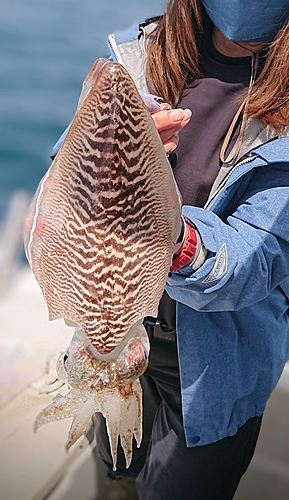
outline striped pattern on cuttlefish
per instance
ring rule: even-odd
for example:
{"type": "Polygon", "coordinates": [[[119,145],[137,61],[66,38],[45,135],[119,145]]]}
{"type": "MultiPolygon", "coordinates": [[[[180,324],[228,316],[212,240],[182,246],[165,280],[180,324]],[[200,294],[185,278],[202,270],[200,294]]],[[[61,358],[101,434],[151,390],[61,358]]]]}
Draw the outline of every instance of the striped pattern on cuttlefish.
{"type": "Polygon", "coordinates": [[[181,205],[180,198],[161,140],[144,101],[148,103],[151,113],[163,107],[151,96],[140,96],[132,79],[122,65],[101,59],[95,62],[84,83],[75,116],[62,145],[49,170],[40,183],[27,218],[24,240],[27,258],[46,301],[50,320],[62,318],[69,324],[76,325],[75,333],[67,351],[58,358],[57,376],[71,388],[65,396],[58,395],[36,418],[36,428],[47,422],[73,416],[67,447],[71,446],[85,431],[94,412],[99,411],[106,417],[114,468],[116,464],[119,437],[129,466],[131,460],[133,435],[140,446],[142,431],[142,399],[139,378],[147,366],[149,343],[142,323],[145,316],[157,316],[158,305],[165,285],[177,236],[181,205]]]}

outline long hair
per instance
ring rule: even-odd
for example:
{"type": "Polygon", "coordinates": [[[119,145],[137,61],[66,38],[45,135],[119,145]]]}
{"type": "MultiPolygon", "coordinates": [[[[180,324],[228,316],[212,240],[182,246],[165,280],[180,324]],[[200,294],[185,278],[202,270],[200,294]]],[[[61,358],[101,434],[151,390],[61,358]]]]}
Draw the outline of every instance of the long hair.
{"type": "Polygon", "coordinates": [[[196,77],[200,76],[199,63],[199,56],[196,35],[202,31],[202,20],[199,0],[169,0],[166,12],[160,19],[155,30],[151,36],[151,42],[149,46],[146,73],[149,84],[153,92],[163,97],[166,102],[174,105],[180,100],[189,73],[196,77]]]}
{"type": "Polygon", "coordinates": [[[249,102],[246,111],[247,116],[260,119],[265,124],[269,124],[278,130],[284,126],[289,125],[289,19],[281,30],[280,30],[275,39],[271,44],[266,59],[264,67],[252,90],[249,102]]]}
{"type": "MultiPolygon", "coordinates": [[[[174,106],[180,101],[189,75],[199,79],[201,75],[199,63],[198,40],[203,31],[205,14],[200,0],[169,0],[165,14],[157,22],[157,26],[151,36],[146,69],[147,78],[151,89],[156,95],[160,95],[169,103],[174,106]]],[[[246,106],[246,117],[259,118],[264,124],[270,124],[277,129],[289,124],[289,22],[287,22],[277,35],[274,41],[270,44],[264,68],[260,75],[257,79],[250,94],[249,101],[246,106]]]]}

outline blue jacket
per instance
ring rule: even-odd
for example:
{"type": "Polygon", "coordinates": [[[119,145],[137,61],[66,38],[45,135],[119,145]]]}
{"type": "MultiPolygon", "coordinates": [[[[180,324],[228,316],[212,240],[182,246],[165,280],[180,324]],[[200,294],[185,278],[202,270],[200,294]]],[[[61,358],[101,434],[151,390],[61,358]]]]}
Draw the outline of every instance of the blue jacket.
{"type": "Polygon", "coordinates": [[[171,274],[168,279],[167,292],[177,301],[177,329],[182,390],[184,424],[188,445],[205,444],[233,434],[251,417],[262,414],[267,400],[278,381],[289,355],[289,277],[289,138],[281,138],[268,143],[249,153],[249,161],[236,168],[218,195],[211,201],[206,210],[184,205],[183,212],[195,224],[209,253],[203,265],[196,271],[183,267],[182,272],[171,274]]]}
{"type": "MultiPolygon", "coordinates": [[[[204,209],[185,205],[182,212],[194,223],[208,252],[205,262],[196,272],[189,266],[176,273],[170,273],[166,288],[170,296],[177,301],[177,332],[185,435],[188,446],[203,445],[234,434],[249,418],[262,414],[269,396],[276,385],[289,355],[289,151],[289,130],[287,126],[281,135],[269,127],[263,127],[259,122],[249,121],[243,146],[237,162],[222,167],[207,205],[204,209]]],[[[112,58],[125,65],[133,77],[139,90],[148,91],[144,70],[146,54],[146,32],[152,30],[150,26],[143,29],[142,36],[138,37],[138,29],[130,31],[129,39],[112,35],[109,38],[112,58]]]]}

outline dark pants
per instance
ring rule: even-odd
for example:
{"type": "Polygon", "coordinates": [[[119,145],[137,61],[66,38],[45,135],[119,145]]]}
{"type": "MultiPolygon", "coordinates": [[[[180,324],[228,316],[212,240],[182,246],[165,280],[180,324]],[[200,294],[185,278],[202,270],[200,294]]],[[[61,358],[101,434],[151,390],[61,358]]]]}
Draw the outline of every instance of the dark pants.
{"type": "MultiPolygon", "coordinates": [[[[179,372],[174,334],[162,334],[162,330],[157,330],[151,344],[151,348],[149,368],[141,378],[144,398],[144,433],[141,447],[134,449],[132,464],[129,469],[125,468],[124,454],[119,446],[117,474],[137,476],[136,483],[140,500],[228,500],[232,499],[242,476],[246,470],[253,456],[261,424],[261,417],[253,417],[233,436],[208,445],[188,448],[185,442],[182,420],[179,372]]],[[[103,417],[98,413],[94,417],[98,453],[107,466],[112,469],[109,445],[103,417]]]]}

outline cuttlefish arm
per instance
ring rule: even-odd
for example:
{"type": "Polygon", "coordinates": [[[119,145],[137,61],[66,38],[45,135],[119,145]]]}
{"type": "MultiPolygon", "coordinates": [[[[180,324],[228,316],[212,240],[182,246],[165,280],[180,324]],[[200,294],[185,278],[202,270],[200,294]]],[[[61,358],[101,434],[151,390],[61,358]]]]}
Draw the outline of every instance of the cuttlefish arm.
{"type": "Polygon", "coordinates": [[[117,449],[119,440],[124,451],[127,467],[131,464],[133,436],[139,448],[142,438],[142,391],[139,376],[146,370],[149,350],[149,342],[143,325],[139,323],[132,327],[125,341],[121,344],[110,355],[101,355],[92,348],[87,338],[80,329],[76,329],[74,336],[67,350],[59,356],[56,367],[58,378],[63,382],[67,384],[70,389],[66,395],[57,394],[52,403],[42,410],[35,419],[35,430],[48,422],[73,417],[66,445],[68,450],[86,430],[94,413],[101,412],[105,418],[110,445],[114,469],[116,468],[117,456],[117,449]]]}

